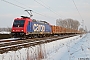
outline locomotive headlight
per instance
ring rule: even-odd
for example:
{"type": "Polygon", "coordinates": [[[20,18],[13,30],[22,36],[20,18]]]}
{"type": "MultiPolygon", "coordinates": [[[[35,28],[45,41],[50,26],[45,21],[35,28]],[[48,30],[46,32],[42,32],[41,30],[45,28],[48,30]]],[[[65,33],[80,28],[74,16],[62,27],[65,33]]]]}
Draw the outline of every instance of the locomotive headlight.
{"type": "Polygon", "coordinates": [[[13,31],[15,31],[14,29],[13,31]]]}
{"type": "Polygon", "coordinates": [[[21,30],[22,32],[24,31],[22,30],[21,30]]]}

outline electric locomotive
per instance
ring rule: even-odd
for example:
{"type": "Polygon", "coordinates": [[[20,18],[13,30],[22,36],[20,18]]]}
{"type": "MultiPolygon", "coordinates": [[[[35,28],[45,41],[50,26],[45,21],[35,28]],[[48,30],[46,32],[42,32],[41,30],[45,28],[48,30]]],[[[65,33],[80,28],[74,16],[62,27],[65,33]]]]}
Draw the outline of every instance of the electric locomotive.
{"type": "Polygon", "coordinates": [[[24,10],[27,11],[30,16],[30,17],[22,16],[19,18],[15,18],[13,24],[11,32],[12,37],[16,37],[25,38],[32,37],[30,38],[41,37],[55,35],[60,35],[64,34],[62,35],[67,34],[74,34],[83,33],[81,32],[80,31],[67,28],[66,28],[59,26],[54,26],[49,24],[48,22],[44,21],[38,21],[34,19],[29,18],[32,17],[33,16],[31,12],[33,10],[24,10]]]}
{"type": "Polygon", "coordinates": [[[42,37],[48,35],[52,34],[51,33],[51,28],[50,24],[45,21],[36,21],[35,19],[31,20],[33,19],[30,19],[30,17],[22,16],[19,18],[15,18],[13,24],[11,33],[12,37],[26,37],[24,38],[29,37],[42,37]]]}

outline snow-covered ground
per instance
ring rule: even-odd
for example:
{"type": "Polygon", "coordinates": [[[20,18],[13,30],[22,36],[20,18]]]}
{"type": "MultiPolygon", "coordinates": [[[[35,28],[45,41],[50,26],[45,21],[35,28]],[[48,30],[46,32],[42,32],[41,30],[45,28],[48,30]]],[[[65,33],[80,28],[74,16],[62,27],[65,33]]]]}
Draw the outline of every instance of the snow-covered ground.
{"type": "Polygon", "coordinates": [[[0,34],[10,34],[11,32],[2,31],[1,33],[0,31],[0,34]]]}
{"type": "Polygon", "coordinates": [[[48,43],[38,45],[27,48],[23,48],[17,51],[9,51],[8,53],[0,54],[0,60],[90,60],[90,34],[89,33],[87,34],[82,35],[82,38],[80,35],[72,37],[59,40],[48,43]]]}
{"type": "Polygon", "coordinates": [[[3,40],[16,40],[21,38],[9,38],[7,39],[1,39],[0,41],[3,40]]]}
{"type": "Polygon", "coordinates": [[[59,44],[59,42],[62,44],[62,47],[60,47],[57,49],[58,46],[55,46],[54,51],[50,54],[49,54],[47,58],[43,59],[44,60],[90,60],[90,34],[86,34],[82,36],[83,37],[77,36],[73,37],[64,39],[61,41],[62,42],[58,41],[56,43],[58,42],[59,44]]]}

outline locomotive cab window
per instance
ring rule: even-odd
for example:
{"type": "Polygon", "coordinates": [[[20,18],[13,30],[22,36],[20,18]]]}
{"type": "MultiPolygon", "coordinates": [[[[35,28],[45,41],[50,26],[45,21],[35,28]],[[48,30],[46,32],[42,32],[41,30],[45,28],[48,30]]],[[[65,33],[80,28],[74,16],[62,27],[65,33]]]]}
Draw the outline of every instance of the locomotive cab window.
{"type": "Polygon", "coordinates": [[[24,27],[25,20],[14,20],[13,27],[24,27]]]}

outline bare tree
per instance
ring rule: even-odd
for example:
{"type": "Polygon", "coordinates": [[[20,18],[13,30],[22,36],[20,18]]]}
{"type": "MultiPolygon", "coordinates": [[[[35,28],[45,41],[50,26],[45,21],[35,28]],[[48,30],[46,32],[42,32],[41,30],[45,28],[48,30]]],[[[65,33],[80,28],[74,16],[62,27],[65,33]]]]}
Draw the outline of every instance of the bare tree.
{"type": "Polygon", "coordinates": [[[79,25],[80,25],[79,21],[71,19],[67,19],[61,20],[63,19],[57,19],[56,21],[56,25],[59,26],[72,29],[78,30],[79,25]]]}
{"type": "Polygon", "coordinates": [[[83,28],[79,28],[79,31],[83,32],[85,30],[83,28]]]}
{"type": "Polygon", "coordinates": [[[1,29],[0,27],[0,31],[1,33],[1,29]]]}
{"type": "Polygon", "coordinates": [[[11,32],[11,28],[9,26],[7,29],[8,32],[11,32]]]}
{"type": "Polygon", "coordinates": [[[63,28],[63,23],[62,19],[57,19],[56,22],[57,27],[58,26],[62,26],[63,28]]]}
{"type": "Polygon", "coordinates": [[[11,32],[11,28],[9,27],[7,28],[0,28],[0,33],[2,31],[11,32]]]}

